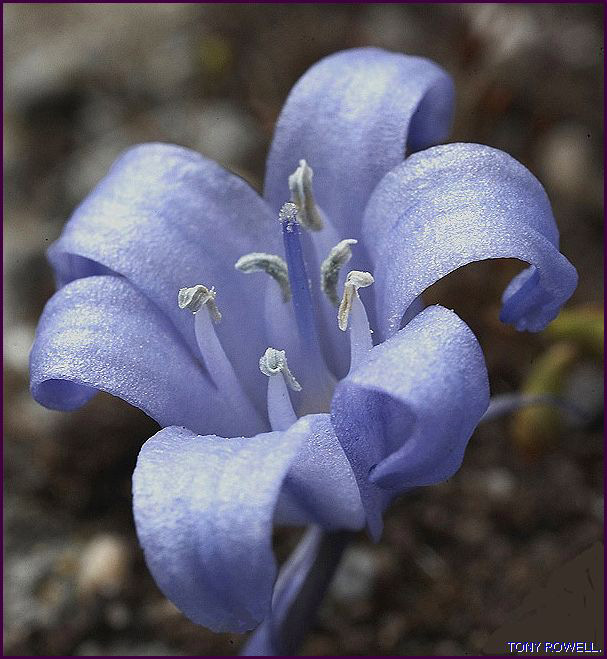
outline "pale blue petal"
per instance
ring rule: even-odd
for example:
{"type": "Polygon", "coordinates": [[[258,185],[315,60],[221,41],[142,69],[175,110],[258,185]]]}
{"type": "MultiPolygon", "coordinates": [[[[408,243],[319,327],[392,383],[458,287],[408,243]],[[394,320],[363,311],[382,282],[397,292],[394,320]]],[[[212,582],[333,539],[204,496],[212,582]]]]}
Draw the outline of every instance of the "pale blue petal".
{"type": "Polygon", "coordinates": [[[298,451],[307,438],[307,425],[298,423],[285,432],[272,432],[247,438],[226,439],[215,436],[198,436],[184,428],[172,427],[161,430],[144,445],[140,453],[133,480],[134,512],[138,535],[149,567],[157,583],[166,596],[192,620],[213,630],[241,632],[254,628],[269,614],[276,568],[272,550],[272,526],[277,499],[285,477],[298,451]]]}
{"type": "Polygon", "coordinates": [[[169,144],[145,144],[129,150],[118,159],[108,174],[78,208],[49,252],[60,285],[79,277],[111,271],[126,277],[171,320],[193,351],[197,352],[191,313],[177,308],[177,293],[180,288],[200,283],[217,288],[217,305],[225,314],[216,332],[249,393],[261,404],[263,396],[263,380],[256,363],[267,347],[263,317],[264,288],[271,283],[268,277],[247,276],[234,269],[234,262],[244,254],[253,251],[277,252],[281,248],[280,228],[268,206],[246,182],[193,151],[169,144]]]}
{"type": "Polygon", "coordinates": [[[382,527],[381,515],[386,505],[395,494],[417,486],[432,484],[449,478],[460,466],[468,440],[487,407],[489,400],[489,385],[484,359],[478,342],[466,324],[453,312],[437,305],[424,310],[391,338],[371,350],[367,361],[338,384],[333,401],[331,416],[336,433],[355,473],[365,508],[371,533],[378,537],[382,527]]]}
{"type": "Polygon", "coordinates": [[[577,285],[577,271],[558,250],[558,233],[549,202],[542,186],[526,168],[505,153],[489,147],[472,144],[451,144],[432,148],[412,156],[384,177],[374,192],[367,207],[363,224],[364,240],[374,263],[376,302],[379,330],[383,336],[389,336],[399,328],[402,316],[416,297],[441,277],[470,262],[494,258],[517,258],[533,266],[517,277],[505,293],[502,319],[515,325],[518,329],[539,330],[554,318],[577,285]]]}
{"type": "Polygon", "coordinates": [[[279,118],[267,163],[264,195],[275,210],[289,198],[288,177],[297,167],[300,159],[306,159],[314,171],[313,185],[317,202],[334,226],[346,237],[358,238],[361,215],[370,194],[383,175],[403,160],[406,150],[413,151],[439,142],[447,136],[451,120],[454,91],[450,77],[434,63],[423,58],[397,54],[374,48],[362,48],[337,53],[323,59],[308,70],[291,91],[279,118]]]}
{"type": "Polygon", "coordinates": [[[334,432],[329,414],[318,414],[302,417],[297,424],[297,431],[305,433],[307,437],[290,469],[281,494],[276,514],[276,523],[298,525],[317,524],[328,530],[337,529],[359,529],[365,526],[365,516],[356,479],[351,466],[334,432]]]}
{"type": "Polygon", "coordinates": [[[53,409],[72,410],[86,403],[99,389],[119,397],[141,409],[162,425],[183,424],[201,431],[211,428],[224,433],[246,432],[249,420],[235,417],[222,403],[200,364],[194,360],[184,341],[164,315],[126,280],[111,276],[94,276],[74,281],[64,287],[49,300],[40,319],[30,359],[31,393],[38,402],[53,409]]]}

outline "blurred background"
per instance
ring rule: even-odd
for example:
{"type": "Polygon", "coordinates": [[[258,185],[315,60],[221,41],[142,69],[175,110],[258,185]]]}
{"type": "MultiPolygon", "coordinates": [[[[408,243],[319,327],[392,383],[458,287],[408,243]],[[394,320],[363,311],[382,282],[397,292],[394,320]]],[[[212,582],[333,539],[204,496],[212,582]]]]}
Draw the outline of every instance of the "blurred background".
{"type": "MultiPolygon", "coordinates": [[[[188,655],[235,654],[243,638],[236,635],[216,635],[187,621],[160,593],[148,573],[136,541],[131,512],[130,481],[139,447],[158,427],[142,413],[102,393],[78,413],[55,413],[38,406],[28,393],[28,356],[37,320],[54,287],[44,250],[59,234],[64,222],[124,148],[142,141],[169,141],[197,149],[261,187],[265,157],[276,118],[291,85],[317,59],[341,49],[369,44],[434,59],[455,78],[458,100],[452,140],[481,142],[503,149],[525,164],[545,184],[560,229],[562,250],[579,270],[580,284],[564,315],[550,331],[537,335],[519,334],[497,322],[499,295],[520,264],[503,261],[473,265],[434,285],[427,298],[454,308],[472,326],[486,353],[494,393],[553,391],[565,395],[586,412],[584,424],[540,408],[480,427],[472,439],[461,471],[447,483],[417,491],[390,508],[382,543],[373,546],[363,533],[351,546],[302,652],[309,655],[479,655],[527,594],[563,564],[602,538],[603,65],[603,5],[366,5],[4,4],[4,404],[5,655],[188,655]]],[[[297,538],[289,532],[277,536],[278,555],[284,557],[297,538]]]]}

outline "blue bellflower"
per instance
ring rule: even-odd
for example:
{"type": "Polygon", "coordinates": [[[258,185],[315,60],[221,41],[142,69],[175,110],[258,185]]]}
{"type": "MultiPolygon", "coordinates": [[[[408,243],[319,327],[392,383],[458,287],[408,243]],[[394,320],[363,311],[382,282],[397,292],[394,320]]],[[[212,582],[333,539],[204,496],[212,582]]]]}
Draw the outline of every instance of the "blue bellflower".
{"type": "Polygon", "coordinates": [[[484,356],[472,332],[455,313],[437,305],[424,309],[419,296],[438,279],[475,260],[514,257],[529,265],[504,291],[501,319],[521,330],[538,331],[554,318],[577,284],[576,270],[559,251],[557,229],[544,188],[521,164],[499,150],[474,144],[432,146],[448,136],[454,96],[451,77],[429,60],[367,48],[337,53],[317,63],[295,84],[279,117],[267,164],[263,198],[241,179],[191,150],[167,144],[144,144],[127,151],[75,212],[48,254],[60,288],[43,310],[31,356],[31,390],[37,401],[53,409],[76,410],[102,389],[140,408],[163,427],[142,448],[134,475],[134,511],[137,531],[149,568],[162,591],[193,621],[217,631],[250,631],[269,615],[277,570],[271,541],[274,524],[312,525],[331,530],[368,528],[373,538],[381,535],[383,510],[398,493],[447,479],[459,468],[468,441],[489,403],[489,388],[484,356]]]}

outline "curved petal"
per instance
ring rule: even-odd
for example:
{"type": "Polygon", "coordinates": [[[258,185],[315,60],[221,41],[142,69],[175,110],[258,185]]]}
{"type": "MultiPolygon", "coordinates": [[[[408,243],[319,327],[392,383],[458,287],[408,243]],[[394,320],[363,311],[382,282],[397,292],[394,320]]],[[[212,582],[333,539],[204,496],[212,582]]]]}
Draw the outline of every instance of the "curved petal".
{"type": "Polygon", "coordinates": [[[558,233],[549,202],[542,186],[526,168],[505,153],[489,147],[473,144],[452,144],[432,148],[412,156],[384,177],[370,199],[363,222],[364,241],[373,258],[379,329],[386,337],[398,330],[403,315],[413,300],[438,279],[469,262],[493,258],[517,258],[533,265],[514,280],[505,293],[502,320],[515,324],[517,329],[540,330],[555,317],[561,306],[571,295],[577,284],[576,270],[558,250],[558,233]]]}
{"type": "Polygon", "coordinates": [[[133,478],[134,510],[137,532],[149,567],[160,588],[190,619],[213,630],[242,632],[253,628],[269,614],[276,569],[271,540],[274,511],[281,486],[290,466],[307,435],[306,425],[297,423],[285,432],[271,432],[247,438],[224,439],[216,436],[198,436],[184,428],[172,427],[163,429],[149,440],[141,450],[133,478]]]}
{"type": "Polygon", "coordinates": [[[334,432],[329,414],[317,414],[303,417],[297,422],[298,432],[305,432],[307,437],[289,470],[278,504],[275,518],[277,523],[301,525],[315,523],[328,530],[341,529],[357,530],[365,526],[365,516],[356,479],[351,466],[334,432]]]}
{"type": "Polygon", "coordinates": [[[468,440],[487,407],[489,400],[489,386],[483,355],[476,339],[465,323],[454,313],[442,307],[434,306],[424,310],[394,336],[370,351],[368,360],[338,384],[333,401],[331,417],[338,438],[353,467],[366,511],[369,530],[377,537],[382,529],[381,512],[395,494],[417,486],[432,484],[449,478],[460,466],[468,440]]]}
{"type": "Polygon", "coordinates": [[[162,313],[126,280],[111,276],[94,276],[72,282],[55,294],[47,304],[40,320],[30,358],[31,388],[33,397],[42,404],[53,409],[71,410],[85,404],[99,389],[115,395],[140,408],[162,425],[185,424],[200,430],[211,428],[232,433],[236,428],[247,428],[247,419],[234,420],[234,414],[223,405],[200,364],[193,359],[183,340],[162,313]]]}
{"type": "Polygon", "coordinates": [[[277,251],[280,247],[280,229],[267,205],[246,182],[193,151],[169,144],[145,144],[130,149],[115,162],[108,174],[76,210],[59,239],[48,251],[60,285],[80,277],[112,271],[127,278],[166,314],[185,338],[194,354],[198,355],[191,313],[177,308],[177,293],[180,288],[201,283],[217,288],[217,305],[225,310],[218,334],[237,371],[251,388],[250,393],[262,401],[254,382],[263,383],[256,362],[267,346],[262,318],[263,293],[268,278],[251,278],[235,270],[234,264],[243,254],[253,251],[277,251]]]}
{"type": "Polygon", "coordinates": [[[447,136],[451,120],[454,91],[450,77],[434,63],[423,58],[397,54],[374,48],[362,48],[337,53],[325,58],[308,70],[291,91],[279,118],[267,163],[264,195],[275,210],[289,197],[288,177],[296,168],[300,159],[306,159],[314,171],[314,190],[317,201],[335,227],[347,237],[358,238],[361,215],[370,194],[383,175],[404,159],[406,149],[416,150],[441,141],[447,136]]]}

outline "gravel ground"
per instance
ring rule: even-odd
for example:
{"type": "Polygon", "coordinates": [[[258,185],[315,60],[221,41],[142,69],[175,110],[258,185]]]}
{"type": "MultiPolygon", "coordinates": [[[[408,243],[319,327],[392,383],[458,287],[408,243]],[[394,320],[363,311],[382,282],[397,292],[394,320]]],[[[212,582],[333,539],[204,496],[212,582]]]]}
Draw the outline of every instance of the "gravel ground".
{"type": "MultiPolygon", "coordinates": [[[[562,250],[580,271],[580,285],[569,306],[602,305],[603,159],[603,8],[598,5],[4,5],[5,105],[4,152],[5,208],[4,242],[5,577],[4,643],[6,655],[228,655],[236,652],[242,637],[214,634],[187,621],[159,592],[143,564],[131,518],[130,479],[140,445],[157,430],[155,423],[120,401],[101,394],[82,410],[68,414],[49,412],[32,401],[27,390],[27,360],[36,321],[54,286],[43,250],[57,237],[66,218],[126,146],[146,140],[171,141],[197,149],[259,185],[272,128],[286,93],[301,73],[322,56],[347,47],[373,45],[433,58],[454,76],[459,97],[453,140],[485,143],[506,150],[536,173],[546,186],[560,228],[562,250]]],[[[398,502],[388,513],[383,540],[375,546],[361,533],[348,552],[302,652],[309,655],[457,655],[482,653],[494,632],[507,623],[526,596],[558,568],[603,537],[602,458],[602,363],[581,353],[569,377],[568,391],[589,409],[594,422],[574,428],[563,422],[547,443],[525,452],[516,447],[509,419],[484,426],[473,437],[462,470],[446,484],[420,490],[398,502]]],[[[485,349],[494,392],[515,392],[551,342],[544,336],[518,334],[496,322],[499,294],[519,265],[503,261],[473,265],[436,284],[427,297],[454,308],[471,325],[485,349]]],[[[292,532],[277,533],[278,552],[283,557],[297,540],[292,532]]]]}

